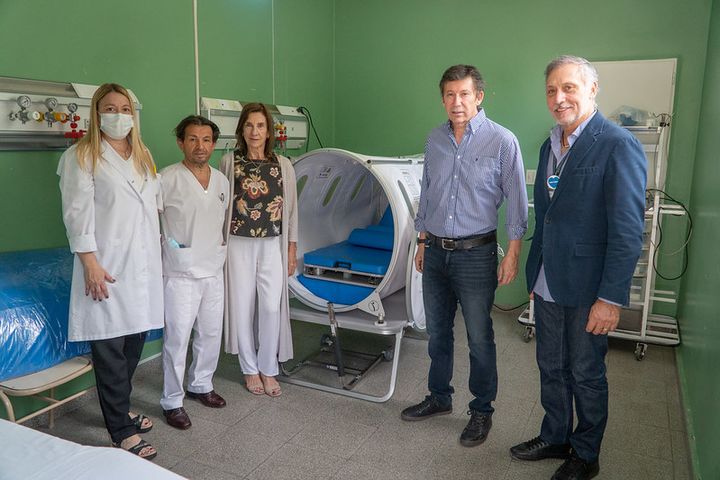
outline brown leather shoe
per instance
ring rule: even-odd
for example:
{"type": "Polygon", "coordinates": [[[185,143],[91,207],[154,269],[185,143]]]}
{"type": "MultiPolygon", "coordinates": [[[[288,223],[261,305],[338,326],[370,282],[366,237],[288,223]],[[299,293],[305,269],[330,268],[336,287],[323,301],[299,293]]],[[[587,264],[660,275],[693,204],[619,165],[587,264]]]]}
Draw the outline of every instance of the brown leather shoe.
{"type": "Polygon", "coordinates": [[[209,392],[200,394],[188,391],[186,393],[188,398],[199,400],[201,403],[207,407],[214,408],[221,408],[226,406],[226,401],[218,394],[213,390],[209,392]]]}
{"type": "Polygon", "coordinates": [[[168,424],[173,427],[178,429],[185,430],[191,427],[192,423],[188,415],[183,407],[173,409],[169,410],[162,410],[168,424]]]}

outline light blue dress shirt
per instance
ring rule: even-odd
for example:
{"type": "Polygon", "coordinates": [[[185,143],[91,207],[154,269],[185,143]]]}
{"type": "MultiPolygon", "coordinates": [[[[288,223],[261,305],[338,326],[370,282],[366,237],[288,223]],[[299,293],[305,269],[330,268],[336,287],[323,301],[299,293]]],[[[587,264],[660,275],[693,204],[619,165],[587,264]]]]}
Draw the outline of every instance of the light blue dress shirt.
{"type": "Polygon", "coordinates": [[[452,127],[449,121],[431,131],[426,141],[423,177],[419,206],[415,221],[415,227],[418,232],[429,232],[435,236],[449,238],[462,238],[487,233],[497,229],[498,210],[505,198],[506,204],[506,230],[510,240],[521,239],[527,229],[527,195],[522,157],[518,141],[512,132],[487,118],[484,110],[480,110],[469,122],[459,145],[456,141],[452,127]]]}

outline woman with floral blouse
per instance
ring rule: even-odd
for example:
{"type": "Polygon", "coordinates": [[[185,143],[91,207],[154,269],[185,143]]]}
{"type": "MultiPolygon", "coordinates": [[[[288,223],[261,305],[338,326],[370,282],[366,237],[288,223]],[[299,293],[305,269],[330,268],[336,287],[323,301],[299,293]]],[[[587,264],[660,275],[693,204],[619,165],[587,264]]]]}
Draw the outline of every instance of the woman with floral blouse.
{"type": "Polygon", "coordinates": [[[297,201],[295,172],[289,159],[273,153],[274,137],[273,120],[266,106],[258,102],[244,105],[236,130],[237,146],[235,150],[224,155],[219,168],[229,178],[231,203],[227,212],[225,234],[228,247],[228,257],[225,266],[226,283],[224,335],[226,352],[238,355],[247,388],[253,394],[275,397],[282,393],[276,378],[280,363],[292,358],[292,339],[290,327],[287,278],[294,273],[297,262],[297,201]]]}

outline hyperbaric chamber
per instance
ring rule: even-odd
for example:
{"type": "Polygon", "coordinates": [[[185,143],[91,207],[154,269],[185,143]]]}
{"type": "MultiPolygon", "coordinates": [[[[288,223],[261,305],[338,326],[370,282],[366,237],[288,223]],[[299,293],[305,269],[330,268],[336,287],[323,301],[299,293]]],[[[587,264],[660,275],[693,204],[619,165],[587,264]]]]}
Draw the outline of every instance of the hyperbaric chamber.
{"type": "Polygon", "coordinates": [[[319,311],[326,311],[331,302],[336,313],[359,309],[383,319],[385,315],[383,299],[404,289],[406,311],[409,323],[419,331],[425,328],[421,275],[414,269],[413,260],[416,249],[414,220],[419,200],[423,165],[422,157],[398,158],[368,156],[337,149],[319,149],[304,155],[294,163],[298,193],[298,269],[289,281],[290,292],[302,303],[319,311]]]}

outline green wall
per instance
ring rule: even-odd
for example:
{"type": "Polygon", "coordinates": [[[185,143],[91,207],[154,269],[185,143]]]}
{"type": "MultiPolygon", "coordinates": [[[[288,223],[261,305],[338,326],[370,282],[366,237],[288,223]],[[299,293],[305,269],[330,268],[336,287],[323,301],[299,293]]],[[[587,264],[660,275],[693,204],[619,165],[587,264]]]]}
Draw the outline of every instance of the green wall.
{"type": "Polygon", "coordinates": [[[716,1],[713,6],[702,102],[691,202],[691,209],[695,224],[690,247],[690,259],[687,278],[683,285],[679,317],[682,329],[682,344],[678,353],[678,361],[686,412],[689,422],[694,455],[695,470],[701,479],[720,479],[720,465],[718,432],[720,428],[720,376],[717,371],[720,360],[720,323],[718,319],[718,307],[716,303],[720,289],[720,258],[717,241],[720,236],[720,200],[717,183],[720,178],[720,56],[720,4],[716,1]]]}
{"type": "MultiPolygon", "coordinates": [[[[334,98],[335,94],[334,27],[334,0],[275,0],[275,12],[274,19],[276,35],[275,46],[275,82],[276,104],[287,105],[302,105],[309,109],[319,136],[325,147],[333,146],[335,142],[334,98]]],[[[309,146],[310,150],[320,147],[311,132],[309,146]]]]}
{"type": "MultiPolygon", "coordinates": [[[[520,140],[526,168],[537,168],[537,151],[553,123],[545,105],[543,69],[549,60],[562,53],[581,55],[595,61],[678,57],[678,74],[668,190],[676,198],[687,202],[690,186],[706,46],[711,0],[694,0],[679,3],[673,0],[609,0],[605,2],[569,2],[561,5],[542,1],[449,0],[444,2],[428,0],[363,0],[336,0],[336,143],[338,147],[369,154],[398,155],[421,152],[428,131],[446,119],[439,93],[438,82],[445,68],[456,63],[476,64],[486,79],[485,109],[490,117],[512,130],[520,140]]],[[[519,280],[498,290],[497,301],[502,304],[517,304],[527,299],[523,274],[519,280]]],[[[677,271],[678,256],[659,264],[670,273],[677,271]]],[[[668,230],[666,244],[680,246],[680,242],[668,230]]],[[[658,288],[679,288],[679,282],[659,283],[658,288]]]]}
{"type": "MultiPolygon", "coordinates": [[[[0,2],[0,76],[96,84],[114,80],[132,89],[143,105],[141,116],[143,138],[161,168],[180,159],[171,131],[181,118],[195,111],[193,28],[192,0],[128,0],[119,8],[111,8],[112,3],[87,0],[60,2],[49,0],[34,0],[30,2],[0,2]],[[28,20],[48,19],[48,34],[30,35],[27,30],[28,20]],[[49,39],[50,31],[58,36],[49,39]]],[[[333,143],[333,22],[334,8],[332,0],[273,0],[198,0],[198,17],[201,96],[306,106],[311,111],[325,143],[333,143]]],[[[0,152],[0,252],[60,246],[67,244],[60,212],[58,181],[55,171],[60,152],[0,152]]],[[[318,148],[312,140],[309,148],[318,148]]]]}
{"type": "MultiPolygon", "coordinates": [[[[99,84],[110,81],[118,82],[133,90],[143,104],[142,119],[143,138],[159,162],[175,149],[168,134],[170,126],[193,108],[193,91],[192,11],[188,1],[185,8],[177,8],[178,2],[170,0],[155,1],[129,0],[113,13],[108,9],[99,9],[96,1],[57,2],[52,0],[40,0],[29,2],[1,2],[0,7],[0,29],[3,47],[0,51],[0,75],[44,80],[99,84]],[[43,18],[47,33],[53,32],[56,36],[28,34],[28,21],[43,18]]],[[[0,152],[0,217],[3,223],[0,235],[0,251],[9,251],[67,245],[60,209],[58,181],[55,171],[60,154],[53,152],[0,152]]]]}

